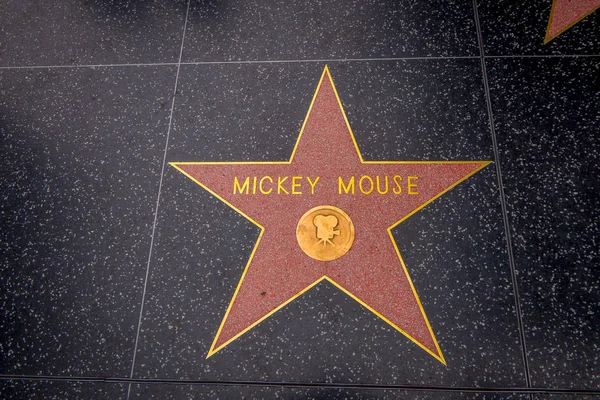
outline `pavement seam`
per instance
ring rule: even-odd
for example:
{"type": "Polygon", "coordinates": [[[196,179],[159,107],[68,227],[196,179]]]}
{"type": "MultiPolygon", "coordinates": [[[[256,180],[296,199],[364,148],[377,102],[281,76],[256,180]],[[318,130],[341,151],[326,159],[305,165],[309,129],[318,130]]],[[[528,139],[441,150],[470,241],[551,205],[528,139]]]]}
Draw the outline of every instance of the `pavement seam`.
{"type": "MultiPolygon", "coordinates": [[[[130,378],[133,378],[141,328],[146,294],[153,248],[156,230],[161,193],[166,165],[168,147],[171,130],[177,90],[179,74],[181,66],[181,60],[183,52],[188,18],[191,0],[188,0],[186,15],[183,28],[181,44],[179,58],[172,97],[172,101],[167,132],[166,137],[158,191],[156,202],[151,238],[148,255],[141,302],[136,335],[132,359],[130,374],[130,378]]],[[[131,382],[128,387],[126,400],[129,400],[131,392],[131,382]]]]}
{"type": "Polygon", "coordinates": [[[452,386],[418,385],[394,385],[359,383],[299,382],[242,381],[224,380],[202,380],[178,379],[108,377],[58,376],[14,375],[0,375],[0,381],[35,381],[83,383],[132,384],[188,386],[229,386],[262,387],[297,388],[306,388],[372,390],[395,390],[449,392],[484,393],[544,394],[600,395],[600,389],[577,389],[556,387],[551,388],[496,387],[452,386]]]}
{"type": "MultiPolygon", "coordinates": [[[[95,68],[128,67],[163,66],[198,65],[245,64],[264,64],[287,63],[307,63],[364,62],[406,61],[417,60],[444,60],[467,59],[481,59],[480,55],[476,56],[418,56],[398,57],[376,58],[349,58],[327,59],[294,59],[272,60],[243,60],[221,61],[197,61],[175,62],[122,63],[92,64],[39,65],[0,66],[0,70],[42,69],[63,68],[95,68]]],[[[523,54],[509,55],[485,55],[482,57],[486,59],[501,58],[600,58],[600,54],[552,54],[548,55],[530,54],[523,54]]]]}
{"type": "Polygon", "coordinates": [[[486,99],[486,103],[489,120],[489,126],[493,147],[499,194],[502,212],[502,216],[506,240],[506,246],[511,274],[515,307],[517,318],[519,334],[522,350],[523,364],[526,380],[527,387],[532,388],[531,381],[524,328],[522,318],[522,314],[517,277],[516,272],[508,214],[501,170],[499,151],[496,134],[492,103],[485,61],[486,60],[482,34],[477,5],[477,0],[473,0],[474,15],[479,45],[483,81],[486,99]]]}

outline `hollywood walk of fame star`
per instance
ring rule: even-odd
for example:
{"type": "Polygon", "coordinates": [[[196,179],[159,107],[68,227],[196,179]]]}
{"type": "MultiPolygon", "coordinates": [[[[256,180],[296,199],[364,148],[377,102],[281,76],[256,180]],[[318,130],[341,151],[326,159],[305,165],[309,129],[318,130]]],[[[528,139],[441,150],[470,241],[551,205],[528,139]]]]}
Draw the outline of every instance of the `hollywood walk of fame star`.
{"type": "Polygon", "coordinates": [[[599,8],[600,8],[600,0],[553,0],[551,12],[548,24],[544,43],[548,43],[559,35],[567,30],[599,8]]]}
{"type": "Polygon", "coordinates": [[[380,161],[363,161],[329,71],[325,67],[290,159],[286,162],[174,162],[173,166],[261,228],[261,232],[209,351],[209,357],[319,282],[327,280],[374,313],[445,365],[445,360],[391,233],[392,228],[490,163],[486,161],[380,161]],[[300,246],[296,230],[303,215],[320,206],[341,211],[327,223],[316,217],[309,219],[325,230],[321,233],[313,226],[315,244],[324,237],[332,244],[320,242],[325,249],[332,248],[346,232],[335,233],[336,225],[346,214],[352,222],[355,235],[350,249],[326,261],[309,256],[300,246]]]}

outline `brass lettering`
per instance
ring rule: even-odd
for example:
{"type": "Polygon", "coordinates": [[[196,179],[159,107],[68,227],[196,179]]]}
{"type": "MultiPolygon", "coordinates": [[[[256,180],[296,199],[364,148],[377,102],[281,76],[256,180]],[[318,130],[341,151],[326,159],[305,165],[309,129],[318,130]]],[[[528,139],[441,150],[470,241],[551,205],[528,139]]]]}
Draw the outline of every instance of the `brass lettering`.
{"type": "Polygon", "coordinates": [[[301,187],[301,183],[297,182],[298,180],[302,180],[302,177],[300,176],[293,176],[292,179],[292,190],[291,188],[292,194],[302,194],[302,192],[296,189],[301,187]]]}
{"type": "MultiPolygon", "coordinates": [[[[310,194],[314,196],[317,184],[320,180],[319,176],[312,178],[308,176],[277,176],[277,191],[275,191],[275,177],[266,175],[264,176],[245,177],[243,181],[239,177],[234,177],[233,190],[233,194],[260,194],[264,195],[275,194],[288,194],[297,195],[308,194],[307,190],[302,190],[305,178],[310,187],[310,194]],[[287,184],[289,178],[289,184],[287,184]]],[[[399,175],[378,175],[374,176],[366,175],[362,175],[359,179],[356,176],[349,176],[345,182],[344,177],[338,176],[338,194],[355,194],[357,185],[360,192],[366,196],[375,192],[381,195],[392,194],[400,195],[403,191],[402,185],[403,181],[403,177],[399,175]],[[357,178],[359,184],[356,185],[357,178]]],[[[406,193],[412,195],[418,195],[418,176],[408,176],[406,180],[406,193]]]]}
{"type": "Polygon", "coordinates": [[[236,189],[242,195],[245,189],[246,193],[244,194],[248,194],[249,190],[250,177],[247,177],[244,181],[243,185],[241,187],[237,177],[234,177],[233,195],[234,194],[236,194],[236,189]]]}
{"type": "Polygon", "coordinates": [[[389,185],[388,176],[385,176],[385,191],[382,191],[380,187],[380,176],[376,176],[376,178],[377,190],[379,194],[387,194],[389,189],[389,185]]]}
{"type": "Polygon", "coordinates": [[[355,192],[354,180],[354,176],[352,176],[349,181],[347,187],[344,183],[342,177],[338,177],[338,193],[342,195],[342,190],[347,194],[351,191],[352,194],[356,193],[355,192]]]}
{"type": "Polygon", "coordinates": [[[278,177],[278,186],[277,193],[280,194],[283,192],[286,194],[290,194],[289,193],[282,185],[288,178],[288,176],[285,176],[282,180],[281,177],[278,177]]]}
{"type": "Polygon", "coordinates": [[[367,175],[365,175],[360,178],[359,185],[360,191],[364,194],[370,194],[374,189],[374,185],[373,181],[371,177],[367,175]],[[363,181],[367,178],[370,183],[370,188],[368,191],[363,188],[363,181]]]}
{"type": "Polygon", "coordinates": [[[263,183],[265,180],[269,180],[271,184],[273,183],[273,179],[269,176],[265,176],[261,178],[259,182],[259,189],[261,193],[267,195],[271,193],[273,189],[274,188],[269,188],[268,190],[264,190],[263,187],[263,183]]]}
{"type": "Polygon", "coordinates": [[[314,194],[314,190],[316,185],[320,178],[318,175],[313,183],[313,181],[311,181],[310,177],[306,176],[308,177],[306,177],[311,187],[311,194],[314,194]]]}
{"type": "Polygon", "coordinates": [[[394,195],[395,194],[399,194],[402,192],[402,188],[401,187],[400,182],[402,179],[402,177],[398,175],[394,175],[393,180],[396,186],[396,188],[393,188],[394,195]]]}
{"type": "Polygon", "coordinates": [[[416,191],[411,190],[414,188],[416,189],[417,185],[416,182],[412,184],[413,178],[415,181],[419,179],[419,177],[417,176],[409,176],[408,179],[408,194],[413,195],[415,195],[420,194],[416,191]]]}

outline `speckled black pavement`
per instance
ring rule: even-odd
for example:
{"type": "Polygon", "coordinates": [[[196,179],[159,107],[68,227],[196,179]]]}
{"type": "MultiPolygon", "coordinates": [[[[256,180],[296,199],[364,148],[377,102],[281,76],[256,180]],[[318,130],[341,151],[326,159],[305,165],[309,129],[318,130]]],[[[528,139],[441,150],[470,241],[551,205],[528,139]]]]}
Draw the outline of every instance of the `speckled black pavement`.
{"type": "Polygon", "coordinates": [[[0,12],[0,398],[5,399],[337,399],[600,399],[600,10],[593,12],[547,44],[543,44],[553,0],[310,1],[122,0],[2,0],[0,12]],[[330,282],[321,282],[207,359],[207,355],[261,231],[257,226],[170,166],[169,162],[275,162],[289,159],[325,64],[329,69],[364,160],[443,161],[488,160],[494,163],[435,200],[391,231],[443,354],[446,366],[330,282]]]}

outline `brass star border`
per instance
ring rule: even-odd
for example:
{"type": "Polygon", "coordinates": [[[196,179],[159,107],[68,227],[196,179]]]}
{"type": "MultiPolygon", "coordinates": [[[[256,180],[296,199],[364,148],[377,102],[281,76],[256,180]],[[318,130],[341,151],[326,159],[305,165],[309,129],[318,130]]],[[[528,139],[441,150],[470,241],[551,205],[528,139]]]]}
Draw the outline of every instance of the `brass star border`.
{"type": "MultiPolygon", "coordinates": [[[[491,161],[364,161],[330,73],[329,68],[325,66],[289,160],[270,162],[170,162],[172,166],[260,228],[260,233],[210,348],[207,359],[295,299],[322,281],[328,281],[408,338],[444,365],[446,362],[392,233],[392,229],[445,193],[491,163],[491,161]],[[359,162],[355,164],[348,160],[347,172],[362,168],[376,168],[380,171],[396,170],[409,171],[424,171],[432,177],[432,189],[424,189],[427,193],[415,193],[419,199],[414,200],[405,192],[404,198],[413,201],[414,205],[398,205],[393,211],[401,214],[401,218],[394,218],[392,224],[387,226],[387,235],[392,243],[394,256],[401,266],[401,270],[390,269],[390,274],[398,280],[398,300],[407,303],[397,304],[389,300],[383,308],[374,306],[374,301],[364,299],[372,295],[368,290],[357,295],[358,290],[348,288],[357,278],[338,274],[336,279],[332,278],[330,271],[340,265],[338,271],[356,267],[349,262],[352,251],[335,261],[316,261],[314,269],[315,279],[298,290],[288,288],[274,294],[284,300],[270,298],[273,292],[261,291],[258,299],[256,295],[258,288],[252,282],[268,285],[268,280],[261,281],[257,272],[252,276],[251,267],[268,269],[268,257],[263,254],[256,256],[267,230],[255,217],[261,211],[255,204],[231,193],[231,177],[243,176],[245,169],[265,171],[275,168],[279,171],[295,163],[296,158],[300,159],[298,167],[320,165],[327,159],[317,154],[324,149],[312,138],[317,127],[328,134],[341,149],[342,155],[355,150],[359,162]],[[349,134],[349,139],[342,137],[343,131],[349,134]],[[245,314],[253,312],[257,315],[250,317],[245,314]],[[436,183],[438,178],[443,183],[436,183]]],[[[306,200],[299,200],[301,213],[324,201],[307,196],[299,196],[306,200]]],[[[358,201],[341,195],[336,206],[341,204],[349,208],[358,201]]],[[[352,257],[360,257],[359,240],[369,244],[366,232],[361,240],[357,229],[356,253],[352,257]]],[[[375,206],[378,197],[371,201],[359,200],[375,206]]],[[[354,269],[351,273],[368,274],[361,269],[354,269]]],[[[290,248],[290,253],[299,260],[295,249],[290,248]]],[[[294,228],[298,220],[290,219],[294,228]]],[[[270,229],[280,229],[275,223],[270,229]]],[[[382,284],[375,279],[374,285],[382,284]]],[[[353,218],[360,214],[355,211],[353,218]]],[[[270,241],[265,246],[271,246],[270,241]]]]}

